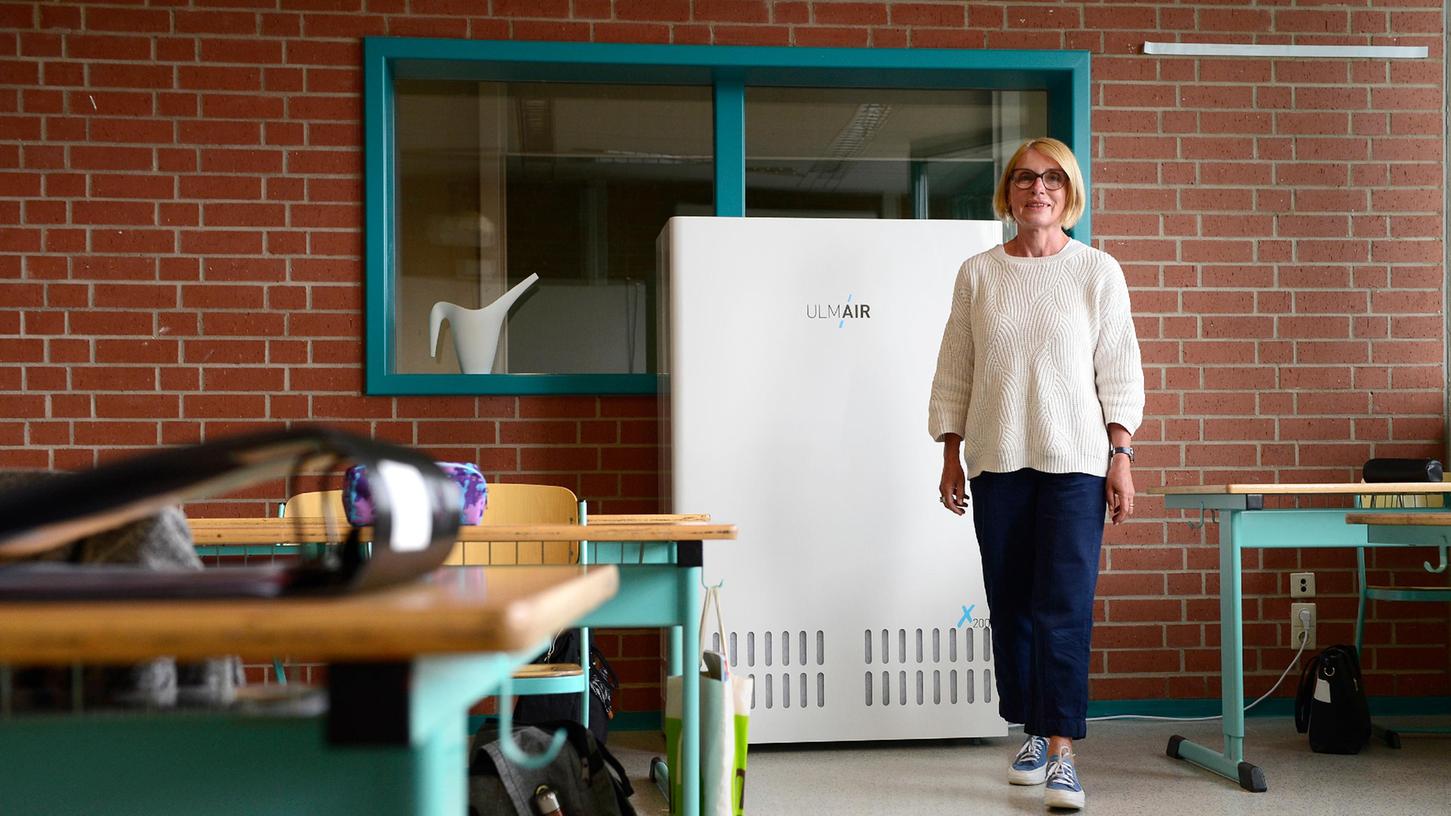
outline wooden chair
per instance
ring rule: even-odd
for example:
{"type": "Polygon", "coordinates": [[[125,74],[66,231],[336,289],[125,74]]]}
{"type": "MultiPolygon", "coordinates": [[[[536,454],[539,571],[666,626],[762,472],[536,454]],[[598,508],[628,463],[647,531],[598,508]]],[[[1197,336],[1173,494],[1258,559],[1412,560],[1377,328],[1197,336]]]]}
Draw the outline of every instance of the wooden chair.
{"type": "MultiPolygon", "coordinates": [[[[481,524],[572,524],[580,522],[585,513],[583,504],[566,488],[551,485],[492,483],[487,488],[488,500],[481,524]]],[[[491,565],[588,564],[588,551],[585,542],[521,542],[460,542],[445,563],[449,565],[491,565]]],[[[580,693],[583,723],[588,726],[589,704],[589,681],[581,663],[550,662],[526,665],[514,672],[513,694],[580,693]]],[[[346,526],[346,522],[341,489],[295,494],[281,508],[282,517],[333,517],[346,526]]],[[[589,653],[588,627],[580,627],[580,653],[583,661],[589,653]]]]}
{"type": "MultiPolygon", "coordinates": [[[[315,543],[280,542],[271,544],[233,545],[198,545],[197,550],[204,562],[222,563],[224,559],[239,559],[245,563],[254,559],[273,560],[315,556],[326,545],[315,543]]],[[[330,513],[340,527],[347,526],[340,490],[297,493],[277,506],[277,517],[327,517],[330,513]]],[[[296,675],[301,675],[304,685],[309,680],[310,669],[320,667],[317,663],[294,664],[281,657],[273,658],[271,665],[244,663],[244,669],[262,671],[271,668],[277,686],[286,686],[289,682],[289,669],[296,675]]],[[[272,691],[255,686],[250,688],[239,688],[239,697],[268,698],[272,691]]]]}
{"type": "MultiPolygon", "coordinates": [[[[568,488],[550,485],[493,483],[488,486],[488,499],[481,524],[575,524],[586,520],[584,506],[568,488]]],[[[486,564],[589,564],[586,542],[522,542],[461,543],[445,563],[463,565],[486,564]]],[[[581,698],[581,721],[588,727],[589,707],[589,674],[584,670],[589,654],[589,629],[580,626],[580,663],[555,662],[530,664],[515,672],[513,687],[515,694],[578,693],[581,698]]]]}
{"type": "MultiPolygon", "coordinates": [[[[1367,575],[1365,547],[1358,547],[1357,551],[1357,575],[1358,601],[1355,628],[1355,646],[1358,654],[1362,653],[1363,634],[1368,600],[1451,603],[1451,586],[1443,584],[1439,586],[1370,586],[1367,575]]],[[[1430,494],[1403,495],[1397,494],[1382,494],[1371,496],[1358,496],[1357,505],[1379,508],[1422,508],[1433,509],[1445,507],[1444,495],[1430,494]]],[[[1401,748],[1400,735],[1408,733],[1437,734],[1451,733],[1451,729],[1444,727],[1416,727],[1391,729],[1372,722],[1373,735],[1392,748],[1401,748]]],[[[1422,563],[1426,572],[1435,575],[1444,575],[1448,570],[1448,547],[1442,544],[1439,549],[1439,563],[1434,565],[1429,561],[1422,563]]],[[[1451,481],[1451,474],[1443,475],[1443,482],[1451,481]]]]}
{"type": "MultiPolygon", "coordinates": [[[[341,490],[305,492],[293,495],[278,507],[278,517],[319,517],[333,519],[339,527],[347,526],[341,490]]],[[[278,685],[287,685],[289,668],[296,674],[300,672],[306,683],[311,669],[322,667],[317,663],[292,663],[289,658],[273,658],[273,670],[278,685]]],[[[305,551],[323,545],[304,544],[295,545],[294,549],[301,548],[305,551]]]]}

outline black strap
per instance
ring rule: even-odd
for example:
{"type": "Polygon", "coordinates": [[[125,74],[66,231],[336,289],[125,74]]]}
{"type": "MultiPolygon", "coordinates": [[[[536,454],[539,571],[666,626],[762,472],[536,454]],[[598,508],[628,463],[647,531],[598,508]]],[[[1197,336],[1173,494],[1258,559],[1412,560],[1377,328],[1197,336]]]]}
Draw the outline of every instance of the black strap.
{"type": "Polygon", "coordinates": [[[1310,705],[1313,698],[1313,687],[1317,673],[1316,668],[1319,660],[1318,656],[1306,663],[1302,670],[1295,700],[1295,725],[1298,733],[1306,733],[1309,725],[1310,705]]]}
{"type": "Polygon", "coordinates": [[[597,743],[596,748],[600,756],[604,761],[614,772],[614,781],[618,790],[622,792],[626,798],[633,797],[634,791],[627,773],[618,759],[602,744],[597,743]]]}

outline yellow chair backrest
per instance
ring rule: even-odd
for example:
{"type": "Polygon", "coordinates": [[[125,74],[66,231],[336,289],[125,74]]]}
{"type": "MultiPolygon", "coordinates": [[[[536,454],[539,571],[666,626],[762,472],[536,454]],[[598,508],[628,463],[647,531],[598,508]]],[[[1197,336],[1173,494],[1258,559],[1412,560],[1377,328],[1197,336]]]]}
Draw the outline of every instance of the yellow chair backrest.
{"type": "Polygon", "coordinates": [[[328,517],[343,518],[345,514],[341,489],[300,493],[292,496],[284,504],[283,517],[328,517]]]}
{"type": "MultiPolygon", "coordinates": [[[[1443,506],[1442,494],[1373,494],[1361,496],[1361,505],[1365,507],[1378,508],[1435,508],[1443,506]]],[[[1443,482],[1451,481],[1451,474],[1443,473],[1443,482]]]]}
{"type": "MultiPolygon", "coordinates": [[[[573,524],[579,522],[579,503],[574,493],[567,488],[549,485],[503,483],[490,483],[487,488],[487,504],[481,523],[485,525],[536,524],[573,524]]],[[[513,542],[459,543],[445,564],[571,564],[579,562],[579,542],[555,542],[519,541],[513,542]]]]}

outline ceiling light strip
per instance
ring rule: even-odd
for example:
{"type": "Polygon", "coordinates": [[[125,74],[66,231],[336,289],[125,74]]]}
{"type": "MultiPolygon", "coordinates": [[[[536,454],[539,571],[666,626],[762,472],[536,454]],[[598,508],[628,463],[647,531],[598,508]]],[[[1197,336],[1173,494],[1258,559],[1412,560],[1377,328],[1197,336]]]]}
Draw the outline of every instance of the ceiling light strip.
{"type": "Polygon", "coordinates": [[[1181,56],[1354,58],[1387,59],[1425,59],[1429,53],[1427,47],[1315,45],[1271,45],[1215,43],[1146,42],[1142,51],[1146,54],[1181,56]]]}

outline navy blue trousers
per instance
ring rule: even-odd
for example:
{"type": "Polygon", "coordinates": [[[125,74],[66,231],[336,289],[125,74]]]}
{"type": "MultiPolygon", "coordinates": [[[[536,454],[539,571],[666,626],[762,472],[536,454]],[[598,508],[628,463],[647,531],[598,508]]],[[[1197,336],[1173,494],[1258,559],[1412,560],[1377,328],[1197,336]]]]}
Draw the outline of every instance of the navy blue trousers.
{"type": "Polygon", "coordinates": [[[970,480],[974,522],[980,549],[990,618],[1000,715],[1010,723],[1023,723],[1027,734],[1081,739],[1086,735],[1089,662],[1094,598],[1106,511],[1105,478],[1078,473],[1054,474],[1025,469],[1009,473],[983,473],[970,480]]]}

